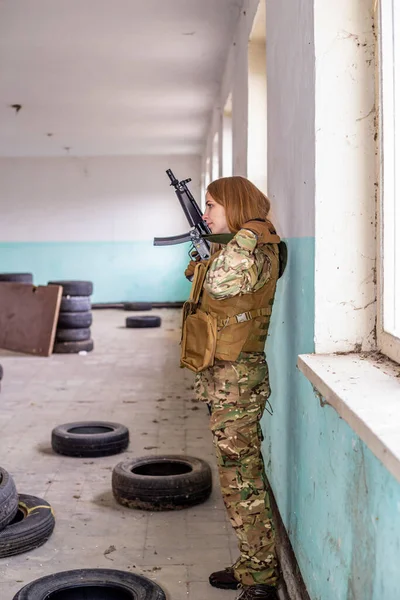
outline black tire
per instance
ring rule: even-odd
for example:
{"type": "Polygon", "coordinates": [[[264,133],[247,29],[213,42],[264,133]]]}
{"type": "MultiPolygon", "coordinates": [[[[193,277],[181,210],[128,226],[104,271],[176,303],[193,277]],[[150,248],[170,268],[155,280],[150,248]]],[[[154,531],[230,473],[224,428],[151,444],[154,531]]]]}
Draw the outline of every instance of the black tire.
{"type": "Polygon", "coordinates": [[[78,353],[82,351],[91,352],[94,348],[94,343],[92,339],[82,341],[77,341],[55,342],[53,349],[53,353],[62,354],[69,354],[78,353]]]}
{"type": "Polygon", "coordinates": [[[127,302],[125,303],[124,303],[123,307],[125,311],[148,311],[152,310],[152,305],[151,303],[141,302],[127,302]]]}
{"type": "Polygon", "coordinates": [[[111,455],[119,453],[123,451],[128,447],[129,441],[129,431],[125,426],[117,423],[98,421],[85,421],[83,422],[77,422],[60,425],[53,429],[52,434],[52,447],[55,452],[64,455],[78,457],[98,457],[111,455]]]}
{"type": "Polygon", "coordinates": [[[0,282],[13,282],[22,283],[33,284],[33,275],[30,273],[0,273],[0,282]]]}
{"type": "Polygon", "coordinates": [[[157,316],[152,316],[134,316],[126,318],[126,328],[145,328],[160,327],[161,323],[161,318],[157,316]]]}
{"type": "Polygon", "coordinates": [[[36,580],[26,585],[14,596],[13,600],[62,600],[107,600],[166,600],[165,594],[160,586],[146,577],[130,572],[107,569],[81,569],[55,573],[36,580]]]}
{"type": "Polygon", "coordinates": [[[62,296],[88,296],[92,295],[93,291],[93,283],[89,281],[60,280],[55,281],[49,281],[48,284],[51,285],[61,285],[63,289],[62,296]]]}
{"type": "Polygon", "coordinates": [[[4,529],[0,533],[0,558],[11,556],[32,550],[46,542],[53,530],[55,525],[55,520],[51,506],[43,499],[30,495],[20,494],[17,513],[12,522],[4,529]]]}
{"type": "Polygon", "coordinates": [[[92,323],[92,313],[89,311],[85,312],[60,312],[57,325],[57,328],[68,329],[89,328],[92,323]]]}
{"type": "Polygon", "coordinates": [[[14,518],[18,509],[18,496],[13,478],[11,476],[6,470],[0,467],[0,530],[3,530],[14,518]]]}
{"type": "Polygon", "coordinates": [[[91,310],[91,302],[89,296],[63,296],[61,300],[60,308],[60,312],[86,312],[91,310]]]}
{"type": "Polygon", "coordinates": [[[2,380],[4,372],[2,365],[0,365],[0,381],[2,380]]]}
{"type": "Polygon", "coordinates": [[[72,341],[76,342],[89,340],[91,336],[91,331],[89,328],[69,329],[60,329],[62,328],[56,330],[56,342],[68,342],[72,341]]]}
{"type": "Polygon", "coordinates": [[[188,456],[168,455],[166,456],[142,457],[117,464],[114,468],[112,476],[112,488],[115,499],[121,504],[128,507],[154,511],[169,510],[178,510],[204,502],[210,495],[212,488],[212,478],[210,466],[203,460],[188,456]]]}

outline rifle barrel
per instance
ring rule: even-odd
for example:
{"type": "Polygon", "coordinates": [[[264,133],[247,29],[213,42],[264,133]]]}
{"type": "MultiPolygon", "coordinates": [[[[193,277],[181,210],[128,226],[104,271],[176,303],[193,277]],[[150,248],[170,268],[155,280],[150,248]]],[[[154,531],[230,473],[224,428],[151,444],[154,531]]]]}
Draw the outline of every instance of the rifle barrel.
{"type": "Polygon", "coordinates": [[[174,175],[171,169],[167,169],[166,172],[171,182],[171,186],[172,185],[176,188],[179,184],[179,182],[177,178],[174,175]]]}

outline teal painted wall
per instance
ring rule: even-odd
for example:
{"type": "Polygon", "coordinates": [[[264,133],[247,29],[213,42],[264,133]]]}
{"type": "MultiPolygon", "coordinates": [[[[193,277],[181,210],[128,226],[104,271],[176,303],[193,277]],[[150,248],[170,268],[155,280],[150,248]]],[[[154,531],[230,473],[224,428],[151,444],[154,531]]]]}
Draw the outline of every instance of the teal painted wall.
{"type": "Polygon", "coordinates": [[[282,516],[287,524],[293,504],[292,495],[293,490],[289,490],[287,483],[294,475],[295,466],[301,445],[302,427],[301,403],[299,399],[305,396],[307,387],[303,377],[296,367],[297,356],[302,353],[313,353],[314,346],[314,237],[285,239],[288,249],[288,263],[284,274],[278,283],[266,350],[269,368],[272,393],[270,400],[274,413],[272,417],[266,414],[263,424],[267,429],[268,441],[265,445],[271,480],[279,505],[282,516]]]}
{"type": "Polygon", "coordinates": [[[0,272],[33,272],[35,285],[45,285],[49,280],[60,279],[81,279],[94,281],[93,302],[143,301],[164,302],[185,300],[189,296],[190,285],[183,273],[189,260],[187,254],[189,248],[188,244],[165,247],[154,247],[151,240],[133,242],[14,242],[0,243],[0,272]]]}
{"type": "Polygon", "coordinates": [[[265,439],[263,447],[267,473],[308,590],[312,600],[398,600],[400,596],[400,570],[398,566],[400,547],[400,485],[331,406],[322,406],[311,385],[296,367],[298,354],[313,352],[314,290],[314,238],[288,239],[289,259],[287,271],[279,282],[267,347],[267,353],[271,379],[273,415],[265,414],[262,422],[265,439]]]}

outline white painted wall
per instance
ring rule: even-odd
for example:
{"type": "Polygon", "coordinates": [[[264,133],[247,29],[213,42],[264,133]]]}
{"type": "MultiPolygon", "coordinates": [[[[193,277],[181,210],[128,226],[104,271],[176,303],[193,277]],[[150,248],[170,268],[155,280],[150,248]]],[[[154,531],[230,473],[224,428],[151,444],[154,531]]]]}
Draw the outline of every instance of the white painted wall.
{"type": "Polygon", "coordinates": [[[0,207],[0,242],[47,241],[120,241],[149,240],[156,236],[176,235],[188,231],[188,225],[165,171],[170,167],[179,179],[192,178],[191,190],[195,198],[200,202],[200,156],[166,156],[138,157],[59,158],[0,158],[0,178],[1,184],[0,207]]]}
{"type": "Polygon", "coordinates": [[[373,3],[368,0],[338,0],[327,7],[315,2],[316,103],[316,193],[315,204],[316,226],[315,333],[316,351],[326,353],[338,351],[369,350],[375,347],[376,295],[376,243],[375,224],[376,218],[375,185],[376,181],[375,106],[373,3]]]}
{"type": "Polygon", "coordinates": [[[302,52],[298,49],[305,47],[313,48],[313,8],[311,3],[301,4],[295,0],[279,3],[267,0],[267,12],[266,19],[267,37],[268,141],[268,190],[272,205],[277,215],[280,232],[286,237],[293,238],[314,237],[314,184],[315,170],[314,59],[313,52],[302,52]]]}
{"type": "Polygon", "coordinates": [[[265,43],[259,42],[250,42],[248,49],[248,65],[249,77],[248,88],[249,92],[248,97],[248,142],[247,165],[247,176],[256,186],[266,194],[268,193],[267,184],[267,84],[266,61],[266,48],[265,43]]]}

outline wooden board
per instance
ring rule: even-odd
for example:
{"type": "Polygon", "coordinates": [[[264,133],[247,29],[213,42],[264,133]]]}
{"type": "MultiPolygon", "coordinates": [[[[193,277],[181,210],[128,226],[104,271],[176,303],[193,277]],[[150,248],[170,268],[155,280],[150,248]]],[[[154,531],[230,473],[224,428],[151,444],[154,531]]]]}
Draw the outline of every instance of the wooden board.
{"type": "Polygon", "coordinates": [[[52,353],[63,287],[54,285],[36,287],[28,284],[0,282],[0,347],[9,350],[43,356],[48,356],[52,353]]]}

